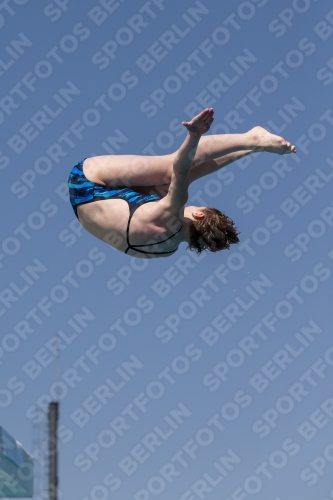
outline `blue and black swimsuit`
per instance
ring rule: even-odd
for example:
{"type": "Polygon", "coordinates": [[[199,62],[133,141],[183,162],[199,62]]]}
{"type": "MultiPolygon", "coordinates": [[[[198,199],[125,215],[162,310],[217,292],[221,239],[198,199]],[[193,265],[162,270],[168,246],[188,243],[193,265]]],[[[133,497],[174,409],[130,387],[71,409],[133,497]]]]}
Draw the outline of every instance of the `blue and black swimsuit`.
{"type": "Polygon", "coordinates": [[[122,199],[128,202],[129,208],[129,216],[126,233],[128,246],[125,252],[126,253],[131,249],[144,254],[173,254],[177,249],[170,252],[151,252],[137,249],[139,247],[147,247],[168,241],[181,231],[182,227],[174,234],[168,238],[157,243],[142,245],[131,245],[129,241],[129,234],[130,222],[136,209],[143,204],[162,199],[157,195],[144,195],[136,192],[128,188],[109,188],[99,184],[89,181],[85,176],[83,170],[83,164],[84,160],[82,160],[74,166],[70,173],[68,181],[70,198],[71,204],[77,218],[77,206],[94,201],[109,199],[122,199]]]}

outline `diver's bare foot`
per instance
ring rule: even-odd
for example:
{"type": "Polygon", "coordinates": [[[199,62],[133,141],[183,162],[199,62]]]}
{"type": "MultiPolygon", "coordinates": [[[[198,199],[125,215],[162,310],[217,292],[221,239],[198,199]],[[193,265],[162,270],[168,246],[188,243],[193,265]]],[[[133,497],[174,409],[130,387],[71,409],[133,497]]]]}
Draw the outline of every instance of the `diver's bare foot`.
{"type": "Polygon", "coordinates": [[[257,126],[249,131],[249,133],[254,141],[255,147],[255,151],[263,151],[270,152],[282,155],[285,154],[296,153],[296,147],[292,145],[284,139],[282,137],[272,134],[260,126],[257,126]]]}

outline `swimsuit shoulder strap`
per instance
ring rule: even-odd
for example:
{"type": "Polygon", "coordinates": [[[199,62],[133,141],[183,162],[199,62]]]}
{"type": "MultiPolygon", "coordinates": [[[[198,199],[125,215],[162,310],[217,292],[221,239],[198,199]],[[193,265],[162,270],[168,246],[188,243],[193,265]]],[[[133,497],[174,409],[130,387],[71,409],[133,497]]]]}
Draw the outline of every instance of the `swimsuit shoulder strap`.
{"type": "MultiPolygon", "coordinates": [[[[159,254],[171,254],[175,252],[177,250],[174,250],[170,252],[150,252],[137,249],[139,248],[144,247],[155,246],[154,245],[163,243],[169,240],[178,234],[181,230],[183,226],[183,224],[182,223],[180,227],[177,231],[177,232],[165,239],[156,243],[139,245],[131,245],[129,239],[129,235],[130,223],[135,210],[134,211],[130,213],[128,221],[126,233],[127,243],[128,246],[125,252],[127,254],[129,249],[132,249],[141,253],[158,255],[159,254]]],[[[152,200],[150,201],[154,201],[156,200],[152,200]]]]}
{"type": "MultiPolygon", "coordinates": [[[[156,243],[148,244],[139,245],[135,245],[135,247],[141,247],[150,246],[154,246],[154,245],[163,243],[169,240],[178,234],[181,230],[183,226],[182,224],[179,229],[176,233],[173,234],[169,237],[156,243]]],[[[170,252],[165,252],[168,253],[170,252]]]]}

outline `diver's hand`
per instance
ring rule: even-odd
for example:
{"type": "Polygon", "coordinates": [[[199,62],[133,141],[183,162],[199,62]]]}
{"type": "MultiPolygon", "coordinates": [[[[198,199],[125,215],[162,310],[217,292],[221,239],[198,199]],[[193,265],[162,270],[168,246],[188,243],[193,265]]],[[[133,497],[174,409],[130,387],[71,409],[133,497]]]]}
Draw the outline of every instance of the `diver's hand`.
{"type": "Polygon", "coordinates": [[[196,116],[189,122],[182,122],[182,125],[187,128],[188,131],[196,135],[201,135],[205,133],[209,130],[212,123],[214,119],[214,108],[207,108],[198,115],[196,116]]]}

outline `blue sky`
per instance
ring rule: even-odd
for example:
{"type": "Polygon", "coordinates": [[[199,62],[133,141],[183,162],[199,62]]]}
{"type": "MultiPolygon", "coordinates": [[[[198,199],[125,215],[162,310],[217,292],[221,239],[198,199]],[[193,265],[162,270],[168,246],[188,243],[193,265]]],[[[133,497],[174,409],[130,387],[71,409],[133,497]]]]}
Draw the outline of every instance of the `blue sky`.
{"type": "MultiPolygon", "coordinates": [[[[276,500],[330,498],[333,453],[330,447],[333,358],[330,338],[333,266],[332,227],[332,62],[333,16],[329,4],[312,0],[227,2],[186,0],[181,2],[156,1],[137,3],[88,0],[77,6],[73,1],[54,1],[44,6],[12,1],[2,7],[0,21],[3,43],[0,58],[2,86],[0,106],[3,227],[1,247],[1,425],[33,454],[47,431],[46,413],[48,401],[60,399],[59,498],[81,500],[114,498],[139,500],[176,498],[181,500],[255,498],[276,500]],[[228,214],[240,229],[241,244],[227,252],[197,256],[182,245],[173,257],[149,261],[137,260],[117,252],[83,230],[77,222],[67,197],[66,182],[72,166],[86,156],[108,154],[169,154],[178,148],[186,135],[179,124],[207,105],[215,108],[215,120],[210,134],[242,133],[259,124],[297,144],[298,156],[281,157],[262,152],[192,184],[188,203],[217,207],[228,214]],[[57,364],[55,353],[57,338],[62,350],[57,364]],[[252,380],[260,380],[264,388],[260,393],[252,380]],[[265,424],[264,438],[254,430],[265,424]]],[[[47,465],[37,463],[36,493],[46,486],[47,465]]]]}

